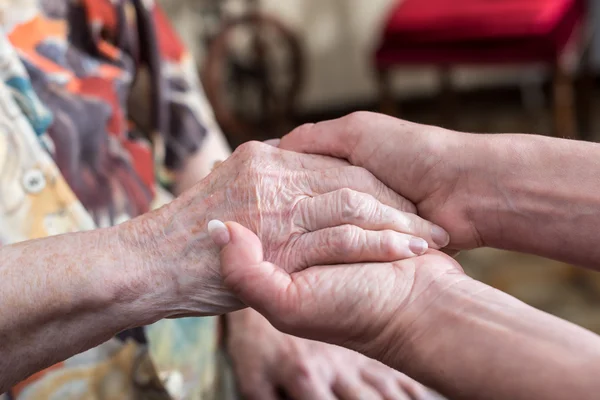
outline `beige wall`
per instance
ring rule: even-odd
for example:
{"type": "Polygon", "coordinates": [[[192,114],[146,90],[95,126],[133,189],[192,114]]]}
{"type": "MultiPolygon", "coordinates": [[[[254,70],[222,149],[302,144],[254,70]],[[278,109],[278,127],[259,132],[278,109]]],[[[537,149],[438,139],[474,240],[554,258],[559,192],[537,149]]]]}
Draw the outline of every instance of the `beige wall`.
{"type": "Polygon", "coordinates": [[[296,29],[303,39],[307,57],[308,79],[304,94],[303,103],[306,107],[315,108],[332,104],[350,102],[359,102],[374,95],[373,75],[370,66],[371,55],[386,13],[393,1],[389,0],[294,0],[279,1],[275,0],[263,0],[266,12],[278,15],[296,29]]]}
{"type": "MultiPolygon", "coordinates": [[[[265,12],[277,16],[298,32],[303,41],[306,55],[308,76],[302,99],[302,106],[306,111],[343,104],[353,104],[371,101],[376,98],[376,90],[370,62],[371,56],[387,13],[396,0],[262,0],[265,12]]],[[[540,79],[540,73],[535,70],[525,75],[522,69],[510,70],[499,70],[493,69],[488,71],[478,70],[460,70],[455,75],[455,81],[460,86],[483,85],[493,85],[524,78],[533,80],[540,79]]],[[[394,84],[395,93],[400,97],[428,94],[436,90],[436,78],[430,69],[418,69],[398,71],[394,84]]],[[[199,28],[197,17],[186,8],[196,0],[161,0],[168,12],[177,21],[176,26],[189,44],[193,43],[199,28]]]]}

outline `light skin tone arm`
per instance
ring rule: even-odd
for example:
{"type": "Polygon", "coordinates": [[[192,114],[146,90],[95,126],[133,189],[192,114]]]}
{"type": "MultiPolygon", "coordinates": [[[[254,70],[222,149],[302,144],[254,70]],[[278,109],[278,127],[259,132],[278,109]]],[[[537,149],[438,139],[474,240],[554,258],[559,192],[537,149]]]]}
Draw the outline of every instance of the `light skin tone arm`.
{"type": "MultiPolygon", "coordinates": [[[[465,280],[445,289],[441,289],[415,302],[415,309],[409,309],[405,315],[396,317],[391,324],[397,332],[390,337],[383,361],[456,399],[572,399],[594,399],[600,387],[597,377],[600,372],[600,337],[580,327],[535,309],[499,291],[473,280],[465,280]]],[[[450,285],[442,280],[439,284],[450,285]]]]}
{"type": "Polygon", "coordinates": [[[163,208],[112,228],[60,236],[0,247],[0,393],[16,382],[41,369],[100,343],[122,330],[147,324],[166,317],[219,315],[241,309],[243,305],[223,284],[219,269],[218,250],[206,233],[207,222],[217,217],[242,220],[256,232],[269,247],[268,256],[297,270],[316,264],[334,262],[381,261],[414,256],[427,250],[427,242],[413,235],[430,238],[432,225],[416,216],[398,209],[415,207],[387,188],[367,172],[327,158],[286,152],[267,145],[253,143],[242,147],[205,179],[163,208]]]}
{"type": "Polygon", "coordinates": [[[471,141],[472,152],[478,155],[468,164],[468,183],[465,187],[474,199],[468,212],[482,242],[489,246],[536,254],[581,265],[600,269],[600,248],[596,245],[600,221],[600,144],[530,135],[463,135],[465,143],[471,141]]]}
{"type": "MultiPolygon", "coordinates": [[[[66,235],[0,247],[0,280],[1,284],[0,309],[0,393],[16,380],[110,339],[114,334],[129,328],[149,324],[165,316],[167,310],[158,308],[150,309],[143,305],[136,291],[129,288],[131,276],[139,260],[119,240],[121,228],[111,228],[89,232],[66,235]]],[[[224,140],[217,135],[208,135],[204,149],[193,157],[181,174],[181,193],[189,189],[209,174],[215,161],[223,161],[231,155],[224,140]]],[[[155,298],[152,303],[158,305],[155,298]]]]}
{"type": "Polygon", "coordinates": [[[155,298],[146,299],[132,286],[137,260],[134,254],[126,252],[114,229],[104,229],[88,232],[59,236],[0,247],[0,355],[0,394],[13,384],[34,372],[108,340],[114,334],[128,328],[154,322],[164,316],[166,311],[155,298]],[[154,307],[148,308],[143,304],[147,300],[154,307]]]}
{"type": "Polygon", "coordinates": [[[435,127],[420,125],[373,113],[357,113],[340,119],[301,127],[282,140],[281,147],[292,150],[340,157],[367,169],[390,187],[415,203],[421,216],[442,226],[451,233],[451,248],[464,249],[486,246],[526,252],[594,268],[600,268],[600,248],[596,245],[600,214],[600,145],[532,135],[480,135],[455,132],[435,127]]]}
{"type": "Polygon", "coordinates": [[[215,237],[215,242],[221,246],[221,263],[225,282],[247,304],[264,314],[276,328],[291,334],[348,347],[383,362],[432,387],[452,399],[590,399],[595,399],[600,388],[600,338],[589,331],[535,309],[503,293],[467,277],[457,263],[446,255],[433,251],[419,257],[392,263],[346,265],[311,268],[290,274],[273,264],[264,261],[260,242],[254,234],[236,223],[228,223],[226,233],[215,237]]]}

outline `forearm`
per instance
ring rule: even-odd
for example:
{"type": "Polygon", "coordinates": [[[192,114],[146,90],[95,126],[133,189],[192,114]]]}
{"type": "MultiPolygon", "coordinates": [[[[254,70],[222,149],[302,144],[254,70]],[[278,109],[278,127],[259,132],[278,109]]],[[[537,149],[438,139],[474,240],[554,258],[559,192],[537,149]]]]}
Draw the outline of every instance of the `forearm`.
{"type": "Polygon", "coordinates": [[[0,388],[0,393],[16,382],[35,372],[108,340],[113,335],[128,328],[156,321],[162,316],[159,303],[148,297],[144,298],[146,288],[141,286],[135,258],[119,242],[119,236],[113,228],[88,232],[65,235],[0,247],[0,388]]]}
{"type": "Polygon", "coordinates": [[[586,330],[532,308],[503,293],[472,280],[465,280],[450,286],[447,290],[419,303],[422,307],[412,310],[414,318],[408,325],[406,318],[396,326],[399,331],[403,329],[405,334],[389,350],[386,362],[396,368],[453,399],[570,399],[595,399],[600,386],[597,377],[600,372],[600,338],[586,330]]]}
{"type": "Polygon", "coordinates": [[[471,138],[479,153],[475,160],[467,162],[469,170],[469,201],[471,205],[467,211],[484,244],[488,246],[531,253],[581,265],[600,268],[600,248],[597,244],[600,217],[600,145],[531,135],[482,135],[471,138]]]}

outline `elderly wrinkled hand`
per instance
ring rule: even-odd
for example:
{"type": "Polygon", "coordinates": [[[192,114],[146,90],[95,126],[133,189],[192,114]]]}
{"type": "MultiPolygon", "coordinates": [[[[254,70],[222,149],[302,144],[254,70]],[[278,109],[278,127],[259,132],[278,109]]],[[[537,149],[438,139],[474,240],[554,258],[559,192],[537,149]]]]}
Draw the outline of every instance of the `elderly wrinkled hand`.
{"type": "Polygon", "coordinates": [[[483,228],[474,224],[471,208],[474,194],[487,199],[487,193],[480,193],[488,187],[489,175],[482,172],[491,157],[482,150],[481,136],[451,131],[442,128],[417,124],[380,114],[365,112],[357,112],[339,119],[301,126],[283,138],[279,144],[280,148],[306,153],[327,155],[347,160],[352,164],[366,168],[393,190],[410,200],[417,206],[419,215],[445,228],[450,233],[451,239],[450,247],[459,250],[479,247],[483,243],[477,229],[483,228]]]}
{"type": "Polygon", "coordinates": [[[289,152],[262,143],[249,143],[241,147],[199,184],[162,209],[126,224],[121,233],[128,246],[139,249],[140,258],[152,273],[151,284],[158,289],[154,291],[165,308],[165,314],[170,317],[226,313],[244,306],[222,285],[217,248],[206,234],[207,223],[213,219],[239,221],[257,234],[264,246],[266,259],[285,267],[287,272],[292,273],[314,265],[396,260],[423,254],[428,247],[439,248],[436,242],[447,241],[447,233],[414,214],[415,206],[388,188],[367,171],[333,158],[289,152]]]}
{"type": "Polygon", "coordinates": [[[444,291],[445,287],[470,279],[453,259],[440,252],[433,251],[421,256],[394,262],[315,267],[292,273],[276,264],[265,261],[260,240],[248,229],[234,222],[222,223],[216,222],[212,224],[211,235],[221,247],[221,263],[224,282],[244,303],[260,312],[279,330],[298,336],[344,346],[397,367],[397,358],[389,358],[402,352],[397,346],[402,346],[410,337],[419,336],[414,324],[434,298],[444,291]]]}

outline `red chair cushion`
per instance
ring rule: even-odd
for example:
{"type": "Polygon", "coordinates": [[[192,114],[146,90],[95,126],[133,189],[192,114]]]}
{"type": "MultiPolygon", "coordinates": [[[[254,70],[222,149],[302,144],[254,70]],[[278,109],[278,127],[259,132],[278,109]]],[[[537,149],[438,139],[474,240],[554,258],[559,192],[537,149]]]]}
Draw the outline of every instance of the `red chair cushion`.
{"type": "Polygon", "coordinates": [[[572,0],[402,0],[392,11],[385,28],[381,44],[376,54],[376,61],[381,66],[398,63],[470,63],[535,61],[551,59],[556,56],[568,41],[584,15],[583,1],[572,0]]]}

